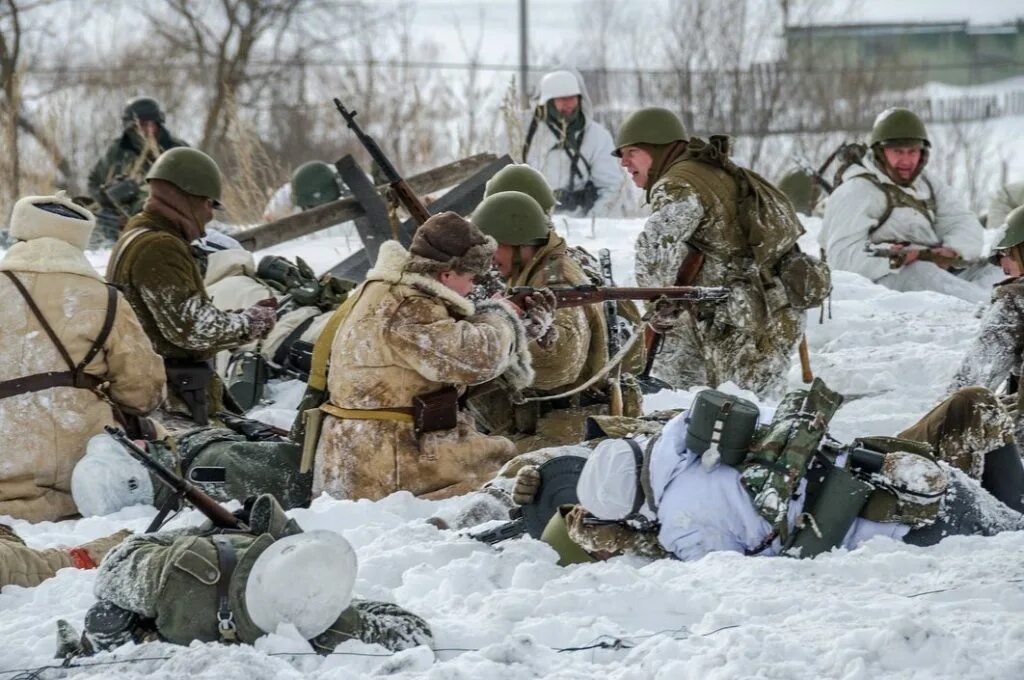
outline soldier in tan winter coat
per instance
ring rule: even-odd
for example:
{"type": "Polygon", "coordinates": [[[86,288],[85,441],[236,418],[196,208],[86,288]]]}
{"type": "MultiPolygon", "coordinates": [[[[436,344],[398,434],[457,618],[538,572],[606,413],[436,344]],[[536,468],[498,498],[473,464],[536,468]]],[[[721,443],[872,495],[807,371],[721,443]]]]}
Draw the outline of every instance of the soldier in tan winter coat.
{"type": "Polygon", "coordinates": [[[420,227],[408,252],[394,241],[383,244],[375,266],[338,312],[341,319],[333,339],[327,383],[329,394],[314,467],[313,496],[325,491],[337,497],[379,499],[399,489],[435,499],[467,492],[488,480],[501,465],[516,453],[511,441],[478,433],[470,416],[459,409],[456,399],[470,386],[504,375],[519,388],[533,381],[527,334],[518,309],[505,301],[489,301],[475,305],[464,296],[472,290],[474,276],[489,270],[496,243],[459,215],[449,212],[434,216],[420,227]],[[424,418],[415,424],[417,410],[424,418]]]}
{"type": "Polygon", "coordinates": [[[70,492],[71,470],[84,453],[88,439],[116,423],[114,407],[129,415],[147,414],[163,400],[165,381],[163,366],[127,301],[103,280],[82,254],[95,224],[93,215],[61,195],[28,197],[18,200],[11,217],[10,234],[15,241],[0,264],[0,379],[0,440],[6,443],[0,455],[0,514],[34,522],[59,520],[77,513],[70,492]]]}
{"type": "Polygon", "coordinates": [[[30,547],[8,525],[0,524],[0,589],[6,586],[13,585],[24,587],[33,587],[56,575],[57,571],[66,568],[89,569],[96,568],[110,550],[120,544],[131,532],[122,530],[112,535],[100,538],[76,547],[57,547],[38,549],[30,547]]]}

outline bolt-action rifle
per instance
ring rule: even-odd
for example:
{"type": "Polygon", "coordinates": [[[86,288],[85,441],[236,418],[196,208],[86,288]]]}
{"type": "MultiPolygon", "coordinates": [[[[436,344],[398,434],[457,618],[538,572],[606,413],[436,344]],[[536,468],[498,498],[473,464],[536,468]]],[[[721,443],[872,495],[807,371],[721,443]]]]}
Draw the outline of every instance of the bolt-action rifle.
{"type": "Polygon", "coordinates": [[[385,177],[396,200],[406,209],[417,224],[422,224],[431,216],[430,212],[393,165],[390,160],[373,138],[363,131],[355,120],[357,112],[347,110],[338,98],[334,98],[333,102],[349,127],[355,134],[385,177]]]}
{"type": "MultiPolygon", "coordinates": [[[[602,287],[589,284],[569,287],[549,288],[555,297],[557,308],[576,307],[591,304],[622,300],[642,300],[652,302],[661,298],[699,303],[720,303],[727,299],[730,290],[724,287],[676,286],[658,288],[622,287],[602,287]]],[[[508,290],[508,295],[514,303],[520,304],[525,297],[535,294],[539,289],[531,287],[515,287],[508,290]]]]}
{"type": "MultiPolygon", "coordinates": [[[[218,502],[185,479],[153,458],[148,453],[133,442],[121,429],[105,425],[104,430],[113,438],[133,457],[141,463],[163,483],[171,489],[177,498],[186,501],[212,521],[217,527],[248,531],[247,525],[222,506],[218,502]]],[[[169,508],[166,504],[147,529],[147,533],[155,531],[161,526],[169,508]]]]}
{"type": "Polygon", "coordinates": [[[897,269],[903,266],[910,252],[917,252],[916,260],[932,262],[941,267],[963,269],[978,263],[975,261],[965,260],[958,257],[952,257],[942,254],[931,248],[913,245],[909,243],[886,243],[880,244],[866,243],[864,249],[870,256],[888,258],[890,269],[897,269]]]}

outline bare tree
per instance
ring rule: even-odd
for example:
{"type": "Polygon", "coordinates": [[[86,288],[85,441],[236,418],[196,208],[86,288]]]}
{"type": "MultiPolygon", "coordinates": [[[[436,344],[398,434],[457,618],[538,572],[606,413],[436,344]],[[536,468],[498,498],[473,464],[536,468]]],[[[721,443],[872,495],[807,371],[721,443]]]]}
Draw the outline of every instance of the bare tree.
{"type": "Polygon", "coordinates": [[[6,187],[6,203],[12,203],[20,193],[21,170],[18,137],[18,114],[21,108],[21,99],[19,89],[19,61],[21,54],[22,28],[21,9],[15,0],[4,0],[0,7],[0,67],[0,88],[3,94],[2,121],[2,136],[9,151],[6,161],[6,177],[4,183],[6,187]]]}

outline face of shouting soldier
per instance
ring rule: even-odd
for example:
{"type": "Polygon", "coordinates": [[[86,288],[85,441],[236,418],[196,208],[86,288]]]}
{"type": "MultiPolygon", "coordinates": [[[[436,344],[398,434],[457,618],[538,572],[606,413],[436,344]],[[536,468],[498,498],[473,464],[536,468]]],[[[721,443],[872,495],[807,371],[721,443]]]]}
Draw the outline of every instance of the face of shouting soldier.
{"type": "Polygon", "coordinates": [[[893,145],[883,147],[883,151],[890,176],[898,182],[910,182],[914,176],[920,163],[922,154],[922,148],[920,144],[912,145],[893,145]]]}
{"type": "Polygon", "coordinates": [[[642,148],[634,146],[628,146],[621,149],[621,158],[620,163],[630,176],[637,187],[643,189],[647,186],[649,172],[653,163],[653,159],[650,153],[642,148]]]}

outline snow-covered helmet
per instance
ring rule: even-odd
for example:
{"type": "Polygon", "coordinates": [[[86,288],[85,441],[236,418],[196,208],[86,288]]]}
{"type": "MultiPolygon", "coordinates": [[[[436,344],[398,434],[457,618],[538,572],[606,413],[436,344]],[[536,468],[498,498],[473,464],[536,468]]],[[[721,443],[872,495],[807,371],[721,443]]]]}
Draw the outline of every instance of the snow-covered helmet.
{"type": "Polygon", "coordinates": [[[153,482],[146,468],[122,448],[118,442],[104,432],[94,436],[88,441],[85,454],[74,467],[71,478],[71,489],[72,497],[80,514],[85,517],[109,515],[125,507],[142,504],[152,505],[154,501],[154,491],[153,482]]]}
{"type": "Polygon", "coordinates": [[[581,95],[582,91],[578,80],[575,74],[567,70],[561,70],[548,73],[540,80],[540,94],[539,98],[541,103],[545,103],[555,98],[581,95]]]}
{"type": "Polygon", "coordinates": [[[354,549],[342,535],[326,530],[315,530],[285,537],[272,544],[256,559],[245,587],[245,605],[252,622],[263,631],[273,634],[281,623],[292,623],[304,638],[311,639],[324,632],[350,605],[357,571],[357,559],[354,549]]]}

